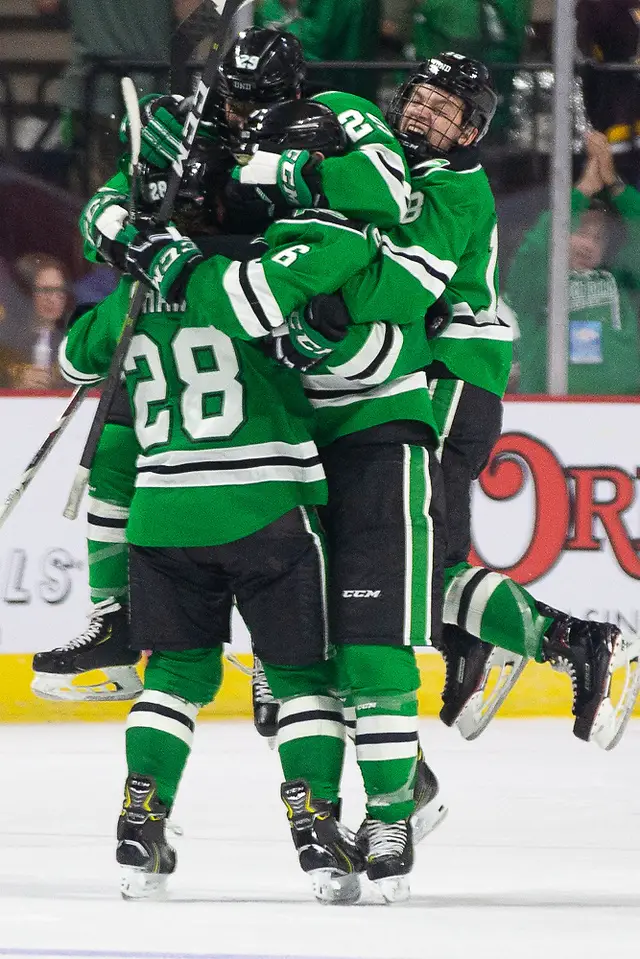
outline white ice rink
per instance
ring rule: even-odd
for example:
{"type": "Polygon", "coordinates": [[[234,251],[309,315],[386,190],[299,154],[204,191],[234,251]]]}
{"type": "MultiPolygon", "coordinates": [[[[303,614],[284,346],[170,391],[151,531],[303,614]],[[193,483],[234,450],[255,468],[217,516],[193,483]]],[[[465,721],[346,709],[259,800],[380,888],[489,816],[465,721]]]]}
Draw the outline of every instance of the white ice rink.
{"type": "MultiPolygon", "coordinates": [[[[294,854],[278,793],[280,778],[278,761],[248,723],[207,723],[200,726],[174,814],[186,834],[176,841],[179,863],[167,903],[128,903],[120,900],[113,839],[125,773],[122,728],[110,725],[0,726],[0,774],[2,778],[2,817],[0,821],[0,957],[79,959],[219,959],[223,957],[316,957],[320,959],[577,959],[638,956],[640,946],[640,722],[633,723],[621,745],[609,755],[573,739],[567,721],[502,721],[497,721],[476,743],[468,743],[436,722],[424,722],[421,735],[428,759],[437,771],[450,811],[448,820],[419,847],[409,904],[392,907],[379,906],[369,886],[360,905],[352,907],[323,907],[313,901],[294,854]]],[[[361,818],[361,794],[351,749],[345,788],[345,819],[355,827],[361,818]]]]}

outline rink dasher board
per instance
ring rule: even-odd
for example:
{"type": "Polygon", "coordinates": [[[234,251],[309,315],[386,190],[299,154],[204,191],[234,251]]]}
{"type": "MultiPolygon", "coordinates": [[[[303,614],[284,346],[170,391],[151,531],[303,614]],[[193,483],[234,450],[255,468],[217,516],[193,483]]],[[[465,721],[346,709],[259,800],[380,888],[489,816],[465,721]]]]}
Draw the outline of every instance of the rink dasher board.
{"type": "MultiPolygon", "coordinates": [[[[533,397],[507,402],[502,437],[496,449],[500,458],[484,474],[473,498],[474,548],[487,565],[504,570],[523,583],[539,598],[585,618],[610,619],[631,632],[640,632],[640,478],[640,401],[625,398],[553,400],[533,397]]],[[[36,700],[29,691],[31,653],[67,642],[84,627],[88,598],[83,518],[70,524],[61,514],[96,401],[89,398],[0,534],[0,720],[116,719],[126,714],[127,704],[54,704],[36,700]]],[[[0,395],[0,442],[3,454],[0,470],[0,498],[4,498],[67,401],[62,396],[0,395]]],[[[531,663],[500,713],[506,716],[569,715],[570,693],[568,680],[531,663]]],[[[250,716],[250,692],[247,677],[227,664],[224,683],[215,706],[204,709],[203,716],[250,716]]],[[[427,652],[419,656],[422,677],[421,714],[434,716],[439,710],[444,671],[439,656],[427,652]]],[[[248,663],[249,637],[240,617],[234,618],[233,651],[248,663]]]]}

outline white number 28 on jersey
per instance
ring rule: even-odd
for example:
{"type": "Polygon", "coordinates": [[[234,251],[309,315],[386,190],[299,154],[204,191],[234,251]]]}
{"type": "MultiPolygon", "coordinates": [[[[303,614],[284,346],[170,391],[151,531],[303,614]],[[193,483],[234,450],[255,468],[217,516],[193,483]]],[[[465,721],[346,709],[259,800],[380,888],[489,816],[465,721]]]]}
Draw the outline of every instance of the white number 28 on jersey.
{"type": "MultiPolygon", "coordinates": [[[[231,435],[244,421],[244,390],[238,378],[240,370],[235,348],[229,337],[212,327],[187,327],[179,330],[171,345],[172,357],[176,375],[183,385],[180,400],[182,428],[191,440],[220,439],[231,435]]],[[[172,413],[166,406],[168,387],[160,350],[155,341],[146,334],[140,333],[133,335],[124,365],[125,373],[139,372],[141,361],[146,361],[149,375],[138,380],[133,395],[136,436],[142,449],[169,443],[172,413]]]]}

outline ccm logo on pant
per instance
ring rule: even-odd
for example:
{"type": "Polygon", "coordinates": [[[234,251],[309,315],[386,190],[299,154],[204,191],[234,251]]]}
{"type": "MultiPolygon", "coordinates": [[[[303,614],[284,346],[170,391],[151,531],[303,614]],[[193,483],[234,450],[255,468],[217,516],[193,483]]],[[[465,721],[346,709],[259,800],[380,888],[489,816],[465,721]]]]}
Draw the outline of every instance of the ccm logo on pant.
{"type": "Polygon", "coordinates": [[[381,595],[381,590],[343,590],[342,595],[343,598],[377,598],[381,595]]]}

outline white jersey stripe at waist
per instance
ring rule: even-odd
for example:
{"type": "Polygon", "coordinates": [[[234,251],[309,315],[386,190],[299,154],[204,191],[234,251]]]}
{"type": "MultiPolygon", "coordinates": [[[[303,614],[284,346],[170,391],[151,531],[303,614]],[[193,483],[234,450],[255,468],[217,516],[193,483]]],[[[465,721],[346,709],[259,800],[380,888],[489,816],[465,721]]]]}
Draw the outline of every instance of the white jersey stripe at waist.
{"type": "Polygon", "coordinates": [[[138,469],[147,466],[175,466],[186,464],[204,462],[208,463],[263,459],[275,457],[288,457],[300,460],[304,460],[318,455],[317,447],[312,440],[297,444],[278,441],[217,448],[178,450],[171,450],[149,455],[139,455],[136,465],[138,469]]]}

